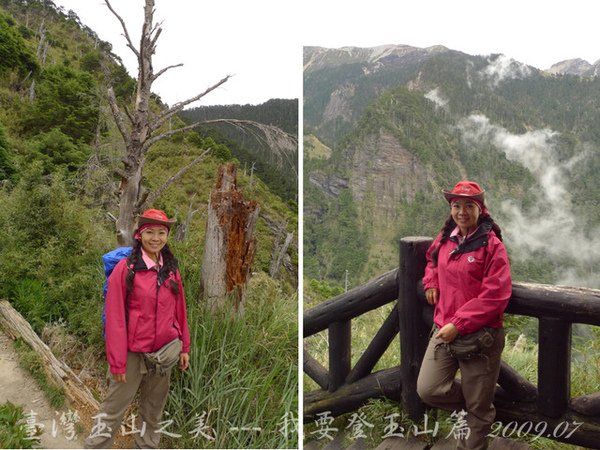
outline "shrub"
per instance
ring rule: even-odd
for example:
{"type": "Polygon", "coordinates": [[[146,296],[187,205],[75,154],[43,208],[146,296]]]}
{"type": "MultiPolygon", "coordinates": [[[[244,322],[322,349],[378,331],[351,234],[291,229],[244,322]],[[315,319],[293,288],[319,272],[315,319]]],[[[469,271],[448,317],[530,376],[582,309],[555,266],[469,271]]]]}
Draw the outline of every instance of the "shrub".
{"type": "Polygon", "coordinates": [[[22,407],[15,405],[9,402],[0,405],[0,423],[3,425],[0,428],[0,448],[14,448],[31,449],[39,443],[39,438],[35,436],[32,440],[28,434],[22,407]]]}

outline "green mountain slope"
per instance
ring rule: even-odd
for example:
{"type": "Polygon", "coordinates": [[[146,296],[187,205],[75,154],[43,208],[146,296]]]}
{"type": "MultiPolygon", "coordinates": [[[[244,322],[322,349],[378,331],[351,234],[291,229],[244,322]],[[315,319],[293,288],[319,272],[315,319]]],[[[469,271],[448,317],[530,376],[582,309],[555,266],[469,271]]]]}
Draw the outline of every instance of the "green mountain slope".
{"type": "Polygon", "coordinates": [[[305,171],[305,264],[308,277],[342,284],[347,269],[352,286],[397,265],[397,240],[404,235],[436,235],[448,211],[439,191],[464,178],[475,179],[485,187],[491,213],[503,227],[516,278],[523,280],[598,286],[597,278],[590,276],[590,266],[600,261],[600,243],[594,233],[600,222],[594,211],[600,199],[600,187],[593,176],[600,162],[600,138],[596,124],[600,122],[600,79],[548,74],[500,55],[474,56],[443,48],[421,49],[389,46],[382,58],[382,49],[361,49],[350,63],[339,59],[339,49],[305,48],[305,171]],[[549,238],[566,233],[573,238],[569,244],[548,246],[549,238]],[[314,156],[310,149],[326,145],[332,153],[314,156]],[[346,257],[339,248],[356,249],[346,257]],[[341,209],[345,210],[346,221],[340,224],[341,209]]]}

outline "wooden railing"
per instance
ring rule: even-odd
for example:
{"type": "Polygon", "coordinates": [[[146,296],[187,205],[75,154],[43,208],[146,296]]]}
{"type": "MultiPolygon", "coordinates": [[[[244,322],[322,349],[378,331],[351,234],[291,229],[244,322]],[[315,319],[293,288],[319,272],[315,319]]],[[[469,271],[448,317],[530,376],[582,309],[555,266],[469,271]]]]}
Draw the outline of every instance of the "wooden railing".
{"type": "MultiPolygon", "coordinates": [[[[370,399],[384,397],[398,401],[413,420],[421,420],[427,408],[416,392],[416,382],[433,320],[433,308],[426,303],[421,282],[425,265],[425,252],[433,240],[423,237],[411,237],[400,240],[400,267],[364,285],[324,302],[304,313],[304,338],[328,329],[329,367],[325,368],[310,355],[305,346],[304,357],[304,372],[322,388],[304,395],[304,417],[308,420],[327,410],[334,416],[356,410],[370,399]],[[355,365],[351,368],[351,319],[392,302],[397,303],[355,365]],[[372,373],[373,369],[398,333],[400,334],[400,365],[372,373]]],[[[600,448],[600,391],[576,398],[570,398],[571,346],[572,323],[580,323],[600,326],[600,290],[561,287],[536,284],[514,283],[512,295],[506,313],[536,317],[539,323],[538,382],[535,386],[502,361],[494,405],[497,410],[496,419],[507,426],[513,422],[515,428],[539,432],[539,424],[544,424],[548,432],[544,437],[592,448],[600,448]]]]}

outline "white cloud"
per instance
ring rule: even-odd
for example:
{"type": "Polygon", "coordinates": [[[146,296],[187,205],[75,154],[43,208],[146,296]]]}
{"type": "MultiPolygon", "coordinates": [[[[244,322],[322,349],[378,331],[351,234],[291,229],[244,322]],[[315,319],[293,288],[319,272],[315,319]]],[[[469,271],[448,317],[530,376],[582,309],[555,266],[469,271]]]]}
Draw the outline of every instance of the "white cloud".
{"type": "Polygon", "coordinates": [[[493,61],[490,57],[488,60],[489,64],[479,72],[484,78],[488,79],[493,86],[498,86],[503,80],[510,79],[520,79],[525,78],[531,74],[531,69],[526,65],[504,55],[499,55],[493,61]]]}
{"type": "Polygon", "coordinates": [[[448,100],[444,98],[442,94],[439,92],[439,88],[435,88],[424,95],[427,99],[435,103],[436,107],[440,107],[444,108],[448,104],[448,100]]]}
{"type": "MultiPolygon", "coordinates": [[[[581,224],[580,217],[574,212],[571,193],[568,188],[568,181],[574,174],[574,169],[584,161],[590,152],[583,150],[566,162],[559,160],[557,150],[557,132],[547,128],[514,135],[503,127],[492,124],[484,115],[473,115],[460,122],[459,127],[466,141],[472,143],[475,148],[479,144],[488,142],[504,153],[507,159],[518,163],[529,170],[540,187],[535,193],[538,202],[530,209],[525,212],[516,201],[510,199],[504,200],[501,204],[502,211],[510,219],[502,226],[514,256],[520,259],[531,258],[531,252],[541,252],[552,258],[569,258],[579,265],[592,268],[600,265],[600,235],[596,233],[586,233],[581,224]]],[[[594,287],[600,287],[600,281],[597,275],[582,278],[574,268],[566,268],[558,274],[559,284],[567,284],[594,287]]]]}

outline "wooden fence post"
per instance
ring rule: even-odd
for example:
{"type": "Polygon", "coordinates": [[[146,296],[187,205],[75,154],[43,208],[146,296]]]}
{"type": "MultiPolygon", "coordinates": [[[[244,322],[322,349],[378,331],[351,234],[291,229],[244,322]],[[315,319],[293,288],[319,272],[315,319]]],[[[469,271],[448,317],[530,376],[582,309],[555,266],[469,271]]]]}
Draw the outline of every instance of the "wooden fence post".
{"type": "Polygon", "coordinates": [[[538,379],[538,411],[542,414],[549,417],[560,417],[567,409],[570,397],[570,370],[572,323],[556,318],[540,317],[539,324],[538,379]]]}
{"type": "Polygon", "coordinates": [[[329,392],[333,392],[339,388],[344,383],[347,376],[350,371],[351,365],[351,321],[331,323],[328,328],[329,338],[329,392]]]}
{"type": "Polygon", "coordinates": [[[424,303],[417,296],[418,286],[423,276],[426,263],[425,254],[432,242],[432,238],[422,237],[407,237],[400,240],[400,262],[398,274],[398,285],[399,289],[398,302],[398,307],[401,353],[400,358],[400,369],[402,388],[402,407],[409,415],[412,420],[421,420],[426,409],[425,405],[421,400],[416,391],[417,380],[423,356],[426,349],[430,330],[422,319],[424,303]]]}

